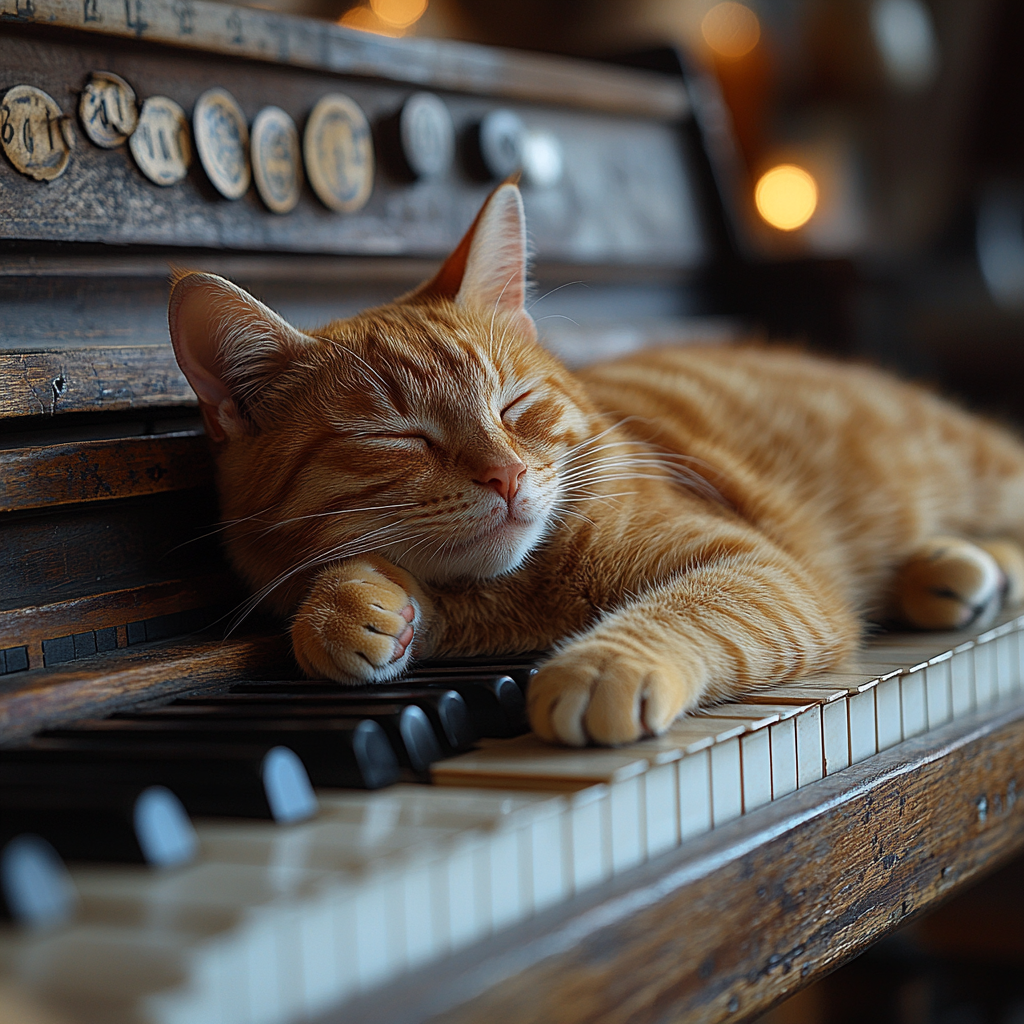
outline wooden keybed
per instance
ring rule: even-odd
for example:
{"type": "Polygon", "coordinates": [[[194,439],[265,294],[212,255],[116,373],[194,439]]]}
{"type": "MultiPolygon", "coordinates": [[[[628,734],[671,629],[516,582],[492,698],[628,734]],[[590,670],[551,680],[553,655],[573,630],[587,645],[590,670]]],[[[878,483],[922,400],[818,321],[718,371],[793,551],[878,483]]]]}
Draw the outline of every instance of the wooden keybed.
{"type": "MultiPolygon", "coordinates": [[[[680,722],[668,736],[614,751],[558,751],[527,737],[483,740],[477,750],[433,764],[433,786],[404,783],[374,792],[319,788],[319,815],[303,822],[198,818],[199,858],[166,872],[126,864],[71,865],[80,904],[72,921],[37,935],[8,926],[0,935],[0,1014],[56,1013],[69,1022],[368,1020],[739,1020],[753,1015],[1022,848],[1024,620],[1013,618],[979,635],[881,637],[845,672],[760,693],[680,722]]],[[[564,289],[535,310],[550,343],[577,362],[609,347],[628,323],[635,343],[728,334],[730,309],[712,306],[704,283],[723,264],[722,213],[685,83],[671,76],[422,40],[386,41],[299,19],[205,2],[12,1],[0,9],[0,92],[25,83],[47,92],[69,119],[90,71],[115,71],[143,98],[163,92],[187,108],[210,85],[232,90],[250,121],[264,104],[281,104],[298,123],[324,93],[345,92],[368,113],[379,161],[368,206],[354,214],[331,214],[305,186],[295,212],[278,218],[250,191],[235,204],[219,198],[199,164],[167,190],[145,180],[123,147],[103,151],[78,134],[65,174],[44,184],[0,161],[0,553],[0,779],[15,751],[41,732],[163,707],[297,675],[280,623],[251,620],[224,639],[223,623],[242,595],[218,553],[212,466],[192,397],[166,342],[166,278],[171,265],[198,266],[237,280],[302,325],[324,321],[403,292],[430,274],[490,188],[464,152],[478,118],[505,106],[564,146],[565,176],[553,186],[524,185],[541,292],[583,278],[586,296],[564,289]],[[415,89],[442,94],[460,137],[455,162],[438,180],[412,182],[389,147],[391,118],[415,89]],[[556,334],[561,315],[579,321],[571,333],[556,334]]],[[[478,666],[524,680],[523,664],[478,666]]]]}

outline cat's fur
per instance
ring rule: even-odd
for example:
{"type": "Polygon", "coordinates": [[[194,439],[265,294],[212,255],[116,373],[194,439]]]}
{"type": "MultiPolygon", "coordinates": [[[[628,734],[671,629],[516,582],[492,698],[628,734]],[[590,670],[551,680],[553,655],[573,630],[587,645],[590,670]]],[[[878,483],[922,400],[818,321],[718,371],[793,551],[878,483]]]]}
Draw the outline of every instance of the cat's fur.
{"type": "Polygon", "coordinates": [[[295,655],[306,673],[358,684],[392,679],[416,656],[557,649],[529,686],[530,721],[541,736],[572,744],[619,743],[664,730],[679,713],[705,702],[833,666],[857,647],[865,615],[890,615],[924,628],[961,626],[1021,596],[1024,560],[1014,539],[1024,538],[1024,449],[1014,438],[921,390],[874,371],[767,346],[653,350],[572,374],[539,346],[526,308],[525,229],[519,192],[509,183],[494,192],[466,237],[433,280],[394,303],[304,334],[228,282],[206,274],[179,274],[170,299],[170,328],[180,365],[197,393],[216,450],[228,555],[260,599],[291,620],[295,655]]]}

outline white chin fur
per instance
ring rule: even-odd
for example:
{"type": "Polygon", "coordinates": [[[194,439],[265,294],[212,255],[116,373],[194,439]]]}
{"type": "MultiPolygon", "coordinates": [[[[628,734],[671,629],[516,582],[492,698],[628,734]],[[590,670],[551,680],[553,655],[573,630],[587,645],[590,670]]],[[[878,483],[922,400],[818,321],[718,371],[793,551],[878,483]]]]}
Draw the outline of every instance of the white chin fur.
{"type": "Polygon", "coordinates": [[[547,524],[543,519],[517,530],[511,537],[504,531],[496,536],[446,553],[442,552],[428,557],[414,550],[406,557],[395,551],[395,560],[413,575],[429,583],[444,584],[460,579],[485,579],[500,576],[513,571],[520,566],[531,550],[539,543],[546,531],[547,524]]]}

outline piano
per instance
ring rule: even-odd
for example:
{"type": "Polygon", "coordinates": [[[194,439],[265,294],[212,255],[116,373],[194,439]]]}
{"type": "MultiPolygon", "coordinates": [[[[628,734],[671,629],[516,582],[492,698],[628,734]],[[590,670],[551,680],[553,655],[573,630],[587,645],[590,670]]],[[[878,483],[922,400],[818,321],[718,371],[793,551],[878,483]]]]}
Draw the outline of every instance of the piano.
{"type": "Polygon", "coordinates": [[[573,364],[657,342],[730,341],[741,325],[719,287],[737,252],[730,231],[726,129],[707,83],[684,75],[414,39],[386,40],[311,21],[199,0],[0,0],[0,518],[0,1008],[4,1021],[91,1024],[479,1021],[748,1020],[1024,848],[1024,617],[1008,617],[972,635],[879,635],[844,669],[688,716],[663,737],[614,750],[561,750],[526,733],[523,694],[541,655],[421,664],[391,686],[357,692],[298,676],[280,622],[237,614],[245,599],[220,556],[211,465],[193,397],[172,358],[164,314],[171,267],[207,269],[236,280],[300,325],[327,320],[394,296],[423,279],[458,238],[494,181],[520,166],[539,282],[534,312],[547,344],[573,364]]]}

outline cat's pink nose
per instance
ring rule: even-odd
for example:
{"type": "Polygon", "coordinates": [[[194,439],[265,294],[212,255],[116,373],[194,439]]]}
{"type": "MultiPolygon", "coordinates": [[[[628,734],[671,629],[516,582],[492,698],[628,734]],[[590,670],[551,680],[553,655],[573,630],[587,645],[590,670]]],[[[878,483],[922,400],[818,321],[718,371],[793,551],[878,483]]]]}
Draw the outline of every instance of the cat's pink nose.
{"type": "Polygon", "coordinates": [[[507,502],[512,501],[519,489],[522,478],[528,469],[520,460],[505,465],[487,467],[483,469],[474,477],[474,481],[484,486],[490,487],[507,502]]]}

